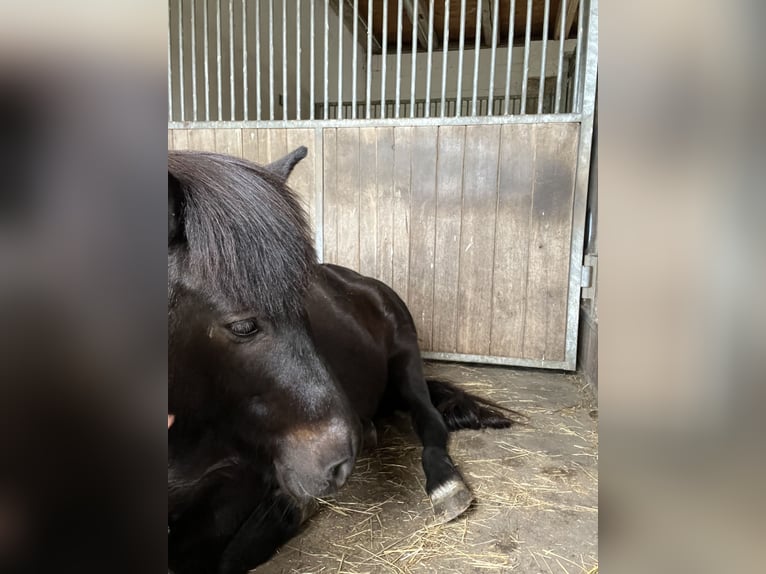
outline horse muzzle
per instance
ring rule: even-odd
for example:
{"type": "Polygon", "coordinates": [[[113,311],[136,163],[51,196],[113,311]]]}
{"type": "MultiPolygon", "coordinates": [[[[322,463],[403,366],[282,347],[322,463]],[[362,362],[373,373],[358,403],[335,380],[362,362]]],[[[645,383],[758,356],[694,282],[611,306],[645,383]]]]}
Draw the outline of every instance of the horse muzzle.
{"type": "Polygon", "coordinates": [[[359,429],[340,419],[333,419],[325,423],[312,423],[292,430],[281,442],[280,454],[275,461],[277,476],[282,487],[298,500],[303,500],[332,494],[342,487],[350,475],[355,463],[360,437],[359,429]]]}

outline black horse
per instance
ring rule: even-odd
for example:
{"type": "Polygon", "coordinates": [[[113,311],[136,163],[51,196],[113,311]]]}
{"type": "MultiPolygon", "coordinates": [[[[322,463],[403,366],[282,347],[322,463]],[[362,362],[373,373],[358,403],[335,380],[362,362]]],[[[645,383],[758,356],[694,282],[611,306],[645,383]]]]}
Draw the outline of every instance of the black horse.
{"type": "Polygon", "coordinates": [[[287,176],[307,152],[303,147],[266,168],[224,155],[188,152],[169,152],[169,408],[176,420],[169,432],[169,563],[175,572],[243,572],[268,559],[279,545],[297,532],[309,500],[338,490],[350,474],[364,435],[374,434],[374,419],[394,409],[408,410],[422,445],[426,487],[438,520],[449,521],[466,510],[473,498],[447,452],[448,429],[506,427],[513,422],[490,403],[469,395],[446,382],[425,381],[414,323],[403,301],[385,284],[336,265],[317,265],[304,214],[286,185],[287,176]]]}

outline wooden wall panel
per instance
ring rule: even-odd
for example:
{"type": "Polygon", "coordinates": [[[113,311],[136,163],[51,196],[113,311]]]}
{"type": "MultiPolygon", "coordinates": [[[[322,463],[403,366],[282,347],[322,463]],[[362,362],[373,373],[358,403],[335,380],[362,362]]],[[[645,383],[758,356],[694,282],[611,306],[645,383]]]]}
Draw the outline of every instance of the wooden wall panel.
{"type": "Polygon", "coordinates": [[[392,220],[393,227],[392,232],[393,245],[392,252],[393,281],[391,286],[404,301],[408,301],[410,233],[411,175],[411,149],[413,128],[408,126],[394,128],[394,192],[392,202],[393,215],[392,220]]]}
{"type": "Polygon", "coordinates": [[[377,271],[377,243],[378,235],[377,231],[378,209],[377,199],[378,195],[377,184],[377,139],[376,128],[368,127],[359,129],[359,194],[359,272],[365,275],[376,277],[377,271]]]}
{"type": "Polygon", "coordinates": [[[376,278],[391,286],[394,280],[393,223],[394,173],[394,128],[386,127],[376,128],[376,164],[375,168],[377,192],[377,214],[376,269],[376,278]]]}

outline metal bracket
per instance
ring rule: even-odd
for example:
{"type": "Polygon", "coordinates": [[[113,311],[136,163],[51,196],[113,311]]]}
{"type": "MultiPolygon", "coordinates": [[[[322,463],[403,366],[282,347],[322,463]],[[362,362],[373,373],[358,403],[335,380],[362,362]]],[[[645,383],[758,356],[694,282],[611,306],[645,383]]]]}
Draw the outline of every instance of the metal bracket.
{"type": "Polygon", "coordinates": [[[598,255],[586,254],[583,259],[582,273],[581,278],[581,299],[586,300],[592,300],[595,295],[597,277],[598,255]]]}

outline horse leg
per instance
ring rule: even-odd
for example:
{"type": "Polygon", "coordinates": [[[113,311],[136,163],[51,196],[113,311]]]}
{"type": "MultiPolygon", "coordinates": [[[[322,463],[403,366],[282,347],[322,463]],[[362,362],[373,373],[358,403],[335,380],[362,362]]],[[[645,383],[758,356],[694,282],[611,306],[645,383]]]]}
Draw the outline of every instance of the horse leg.
{"type": "Polygon", "coordinates": [[[415,350],[407,350],[393,359],[390,366],[390,384],[394,384],[398,395],[404,406],[410,413],[415,431],[423,444],[422,462],[426,480],[426,490],[431,500],[437,521],[447,522],[462,514],[471,504],[473,497],[447,452],[448,430],[441,415],[431,402],[427,385],[423,373],[421,358],[416,346],[415,350]]]}

